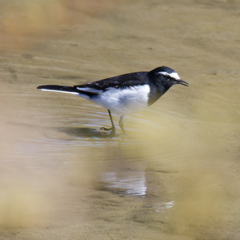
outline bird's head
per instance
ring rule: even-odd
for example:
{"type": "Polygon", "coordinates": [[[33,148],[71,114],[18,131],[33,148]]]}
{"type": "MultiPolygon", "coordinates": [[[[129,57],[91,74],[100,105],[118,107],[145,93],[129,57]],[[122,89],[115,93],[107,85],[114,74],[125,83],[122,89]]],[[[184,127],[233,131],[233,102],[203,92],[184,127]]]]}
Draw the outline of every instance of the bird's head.
{"type": "Polygon", "coordinates": [[[159,67],[149,72],[149,73],[151,77],[160,88],[160,85],[162,85],[165,89],[166,92],[171,86],[178,84],[180,84],[184,86],[189,86],[189,84],[181,79],[177,73],[173,70],[167,67],[163,66],[161,67],[159,67]]]}

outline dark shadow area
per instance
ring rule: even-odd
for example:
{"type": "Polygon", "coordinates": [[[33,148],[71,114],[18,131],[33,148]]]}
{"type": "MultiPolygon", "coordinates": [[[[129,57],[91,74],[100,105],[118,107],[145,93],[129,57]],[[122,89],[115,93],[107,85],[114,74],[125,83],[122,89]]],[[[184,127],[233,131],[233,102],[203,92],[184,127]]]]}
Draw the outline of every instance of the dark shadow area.
{"type": "MultiPolygon", "coordinates": [[[[110,133],[112,132],[108,131],[108,132],[98,130],[98,129],[85,128],[69,127],[62,127],[58,128],[54,128],[58,131],[65,133],[74,137],[92,138],[110,138],[112,137],[110,133]]],[[[116,133],[113,137],[117,137],[121,134],[116,133]]]]}
{"type": "Polygon", "coordinates": [[[104,131],[99,129],[95,129],[82,127],[37,127],[36,125],[20,123],[9,122],[9,124],[17,126],[22,126],[35,129],[37,128],[53,130],[67,134],[74,137],[91,138],[111,138],[118,137],[122,135],[124,138],[124,135],[117,133],[116,132],[114,136],[111,136],[111,131],[104,131]]]}

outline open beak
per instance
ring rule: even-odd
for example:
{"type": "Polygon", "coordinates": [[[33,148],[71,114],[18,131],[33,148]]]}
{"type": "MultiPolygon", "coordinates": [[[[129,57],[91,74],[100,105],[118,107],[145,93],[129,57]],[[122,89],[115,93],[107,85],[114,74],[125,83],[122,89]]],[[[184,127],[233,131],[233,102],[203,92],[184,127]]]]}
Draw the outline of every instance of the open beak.
{"type": "Polygon", "coordinates": [[[185,86],[189,86],[189,83],[186,82],[180,79],[180,80],[177,81],[179,85],[180,84],[185,86]]]}

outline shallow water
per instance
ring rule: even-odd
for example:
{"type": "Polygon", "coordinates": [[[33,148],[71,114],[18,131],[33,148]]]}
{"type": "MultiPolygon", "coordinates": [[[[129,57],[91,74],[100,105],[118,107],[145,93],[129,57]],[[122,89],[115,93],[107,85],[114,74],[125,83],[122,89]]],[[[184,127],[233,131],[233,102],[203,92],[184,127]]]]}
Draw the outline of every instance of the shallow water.
{"type": "Polygon", "coordinates": [[[47,1],[15,1],[1,1],[0,22],[2,33],[0,37],[0,79],[1,83],[0,96],[0,130],[1,134],[0,163],[0,239],[177,239],[239,239],[240,213],[239,169],[240,111],[239,64],[240,60],[239,5],[238,1],[195,1],[191,0],[177,1],[103,1],[101,5],[96,1],[65,1],[53,0],[50,5],[47,1]],[[175,86],[147,110],[126,116],[124,125],[129,137],[124,139],[119,127],[117,135],[112,139],[99,130],[102,126],[108,127],[110,123],[107,111],[85,100],[72,95],[38,91],[36,86],[48,84],[76,85],[129,72],[150,70],[164,64],[177,71],[181,78],[190,83],[190,87],[175,86]]]}

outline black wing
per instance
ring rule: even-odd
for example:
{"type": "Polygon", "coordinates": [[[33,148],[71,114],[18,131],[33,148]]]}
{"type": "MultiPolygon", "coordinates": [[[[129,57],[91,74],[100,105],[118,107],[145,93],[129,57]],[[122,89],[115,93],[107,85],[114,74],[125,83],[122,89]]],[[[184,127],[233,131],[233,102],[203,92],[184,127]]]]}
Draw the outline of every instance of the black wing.
{"type": "Polygon", "coordinates": [[[122,89],[127,88],[132,86],[141,85],[148,83],[148,78],[147,73],[149,72],[136,72],[134,73],[130,73],[118,76],[105,79],[90,83],[82,85],[78,85],[74,86],[75,88],[79,90],[84,91],[85,88],[89,93],[89,91],[93,92],[106,91],[110,88],[122,89]]]}

